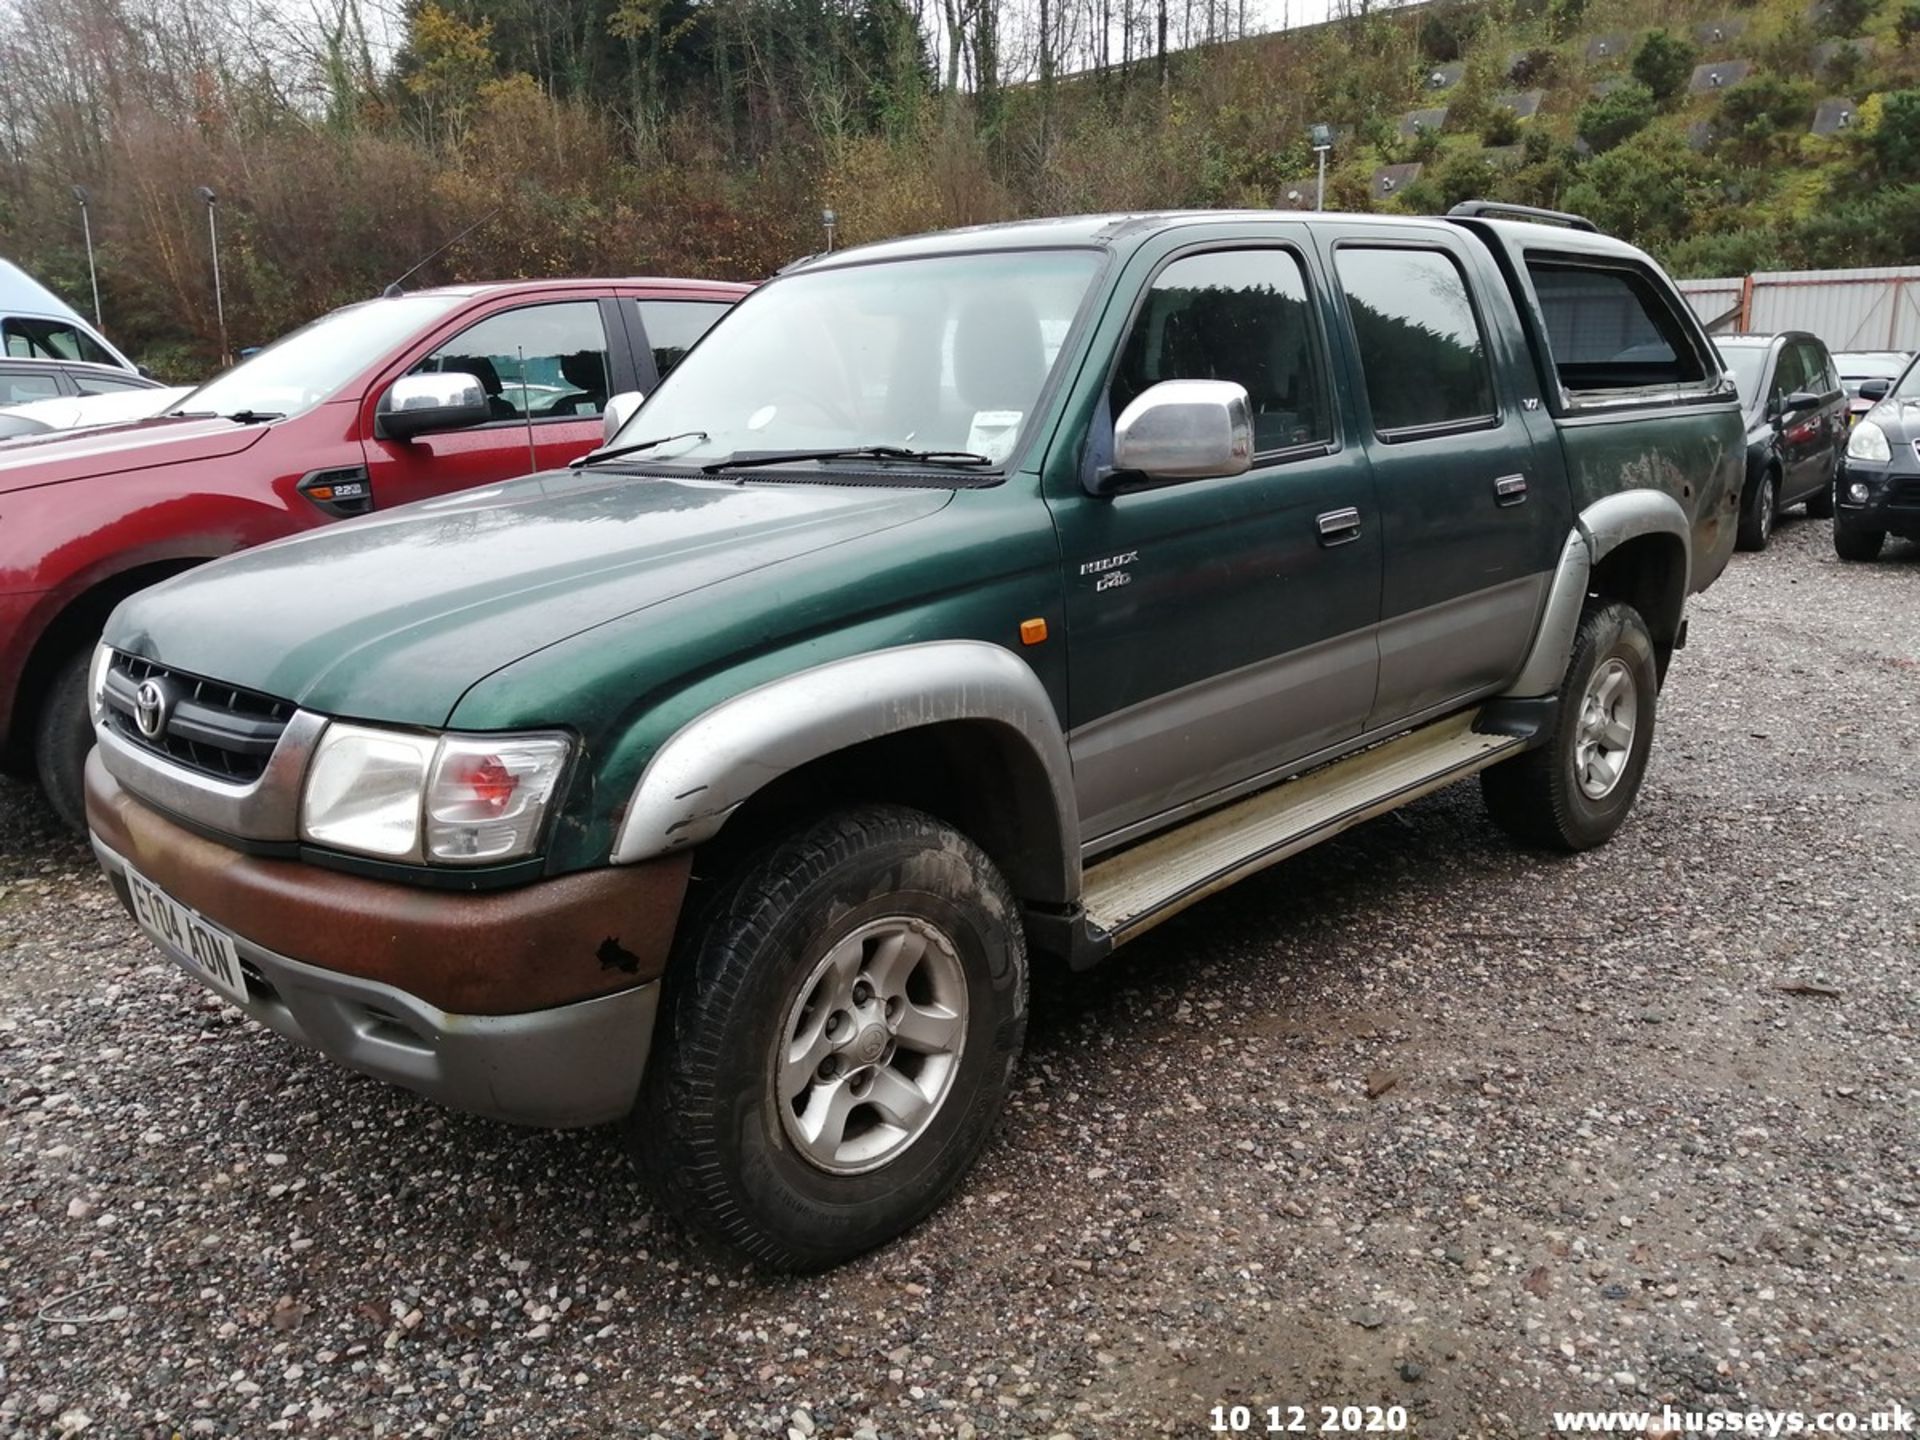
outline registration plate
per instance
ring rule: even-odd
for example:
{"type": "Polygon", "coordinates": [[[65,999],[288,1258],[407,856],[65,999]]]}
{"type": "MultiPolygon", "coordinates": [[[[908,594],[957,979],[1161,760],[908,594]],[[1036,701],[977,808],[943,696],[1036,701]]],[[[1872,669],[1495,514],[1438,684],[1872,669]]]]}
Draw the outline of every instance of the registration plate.
{"type": "Polygon", "coordinates": [[[125,873],[136,921],[149,936],[230,999],[243,1000],[246,992],[235,943],[229,934],[179,902],[129,867],[125,873]]]}

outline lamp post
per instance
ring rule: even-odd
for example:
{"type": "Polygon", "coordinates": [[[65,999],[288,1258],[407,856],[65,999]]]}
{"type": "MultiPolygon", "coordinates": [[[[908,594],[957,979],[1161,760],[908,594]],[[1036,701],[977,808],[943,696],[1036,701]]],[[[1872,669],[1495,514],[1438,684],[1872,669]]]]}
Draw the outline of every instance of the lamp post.
{"type": "Polygon", "coordinates": [[[1333,144],[1333,132],[1331,127],[1321,122],[1309,126],[1310,140],[1317,159],[1316,211],[1324,210],[1324,202],[1327,156],[1333,144]]]}
{"type": "Polygon", "coordinates": [[[208,222],[217,318],[220,340],[221,364],[223,368],[231,363],[224,310],[216,213],[217,197],[212,188],[204,185],[196,188],[196,196],[206,205],[208,222]]]}
{"type": "Polygon", "coordinates": [[[837,214],[832,208],[824,208],[821,214],[821,220],[825,233],[825,248],[827,253],[831,253],[834,249],[837,214]]]}
{"type": "Polygon", "coordinates": [[[88,263],[96,328],[104,330],[99,294],[94,249],[91,235],[89,209],[89,193],[83,185],[71,186],[73,196],[79,207],[83,226],[83,232],[88,263]]]}

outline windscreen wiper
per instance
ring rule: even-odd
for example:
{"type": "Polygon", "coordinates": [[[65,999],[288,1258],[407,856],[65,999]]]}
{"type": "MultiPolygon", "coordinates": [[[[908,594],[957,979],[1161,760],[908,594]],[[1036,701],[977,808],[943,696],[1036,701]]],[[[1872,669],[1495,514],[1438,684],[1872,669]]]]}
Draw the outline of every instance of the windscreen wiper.
{"type": "Polygon", "coordinates": [[[284,413],[249,410],[241,410],[224,414],[216,411],[190,411],[182,409],[164,413],[164,418],[189,418],[194,419],[221,418],[242,424],[264,423],[284,418],[284,413]]]}
{"type": "Polygon", "coordinates": [[[968,451],[918,450],[890,445],[869,445],[810,451],[796,450],[737,455],[701,466],[703,474],[716,475],[727,471],[809,461],[824,462],[852,459],[863,459],[966,468],[991,467],[996,463],[991,457],[968,451]]]}
{"type": "Polygon", "coordinates": [[[594,450],[569,462],[569,469],[578,469],[584,466],[655,448],[678,440],[705,440],[709,437],[705,431],[687,431],[613,447],[594,450]]]}

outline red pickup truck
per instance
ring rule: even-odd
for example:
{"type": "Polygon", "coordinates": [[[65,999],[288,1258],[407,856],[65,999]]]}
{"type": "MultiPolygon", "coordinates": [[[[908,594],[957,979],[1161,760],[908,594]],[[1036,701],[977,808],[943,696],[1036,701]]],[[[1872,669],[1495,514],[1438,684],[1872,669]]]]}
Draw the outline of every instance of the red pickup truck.
{"type": "Polygon", "coordinates": [[[87,659],[107,615],[125,596],[198,563],[337,519],[562,465],[599,444],[610,399],[645,391],[750,287],[717,282],[634,279],[553,281],[461,286],[394,295],[338,309],[269,347],[185,397],[177,411],[150,421],[80,434],[29,437],[0,446],[0,770],[38,778],[60,818],[83,830],[81,773],[92,736],[84,690],[87,659]]]}

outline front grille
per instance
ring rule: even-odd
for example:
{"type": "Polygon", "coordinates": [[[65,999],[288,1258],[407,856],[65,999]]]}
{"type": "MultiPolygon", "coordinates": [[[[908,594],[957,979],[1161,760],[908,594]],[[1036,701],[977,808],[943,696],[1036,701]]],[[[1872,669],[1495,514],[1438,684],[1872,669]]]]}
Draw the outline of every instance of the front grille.
{"type": "Polygon", "coordinates": [[[1887,495],[1887,505],[1897,508],[1913,508],[1920,509],[1920,477],[1904,477],[1894,479],[1889,485],[1887,495]]]}
{"type": "Polygon", "coordinates": [[[186,768],[218,779],[244,784],[259,779],[296,708],[291,703],[165,667],[148,660],[115,652],[106,677],[104,692],[106,722],[130,743],[163,755],[186,768]],[[164,723],[158,733],[148,737],[137,722],[141,692],[152,681],[163,698],[164,723]]]}

